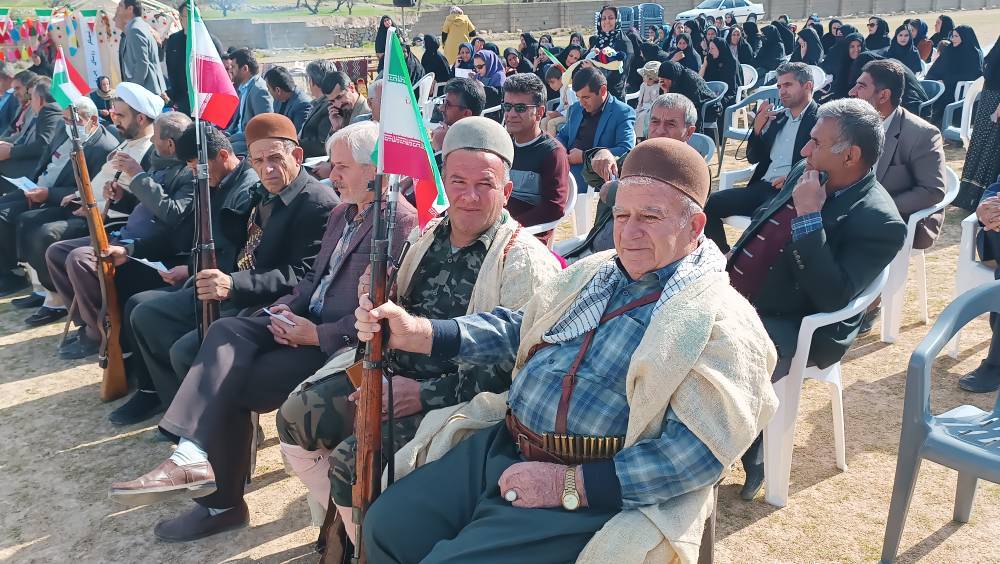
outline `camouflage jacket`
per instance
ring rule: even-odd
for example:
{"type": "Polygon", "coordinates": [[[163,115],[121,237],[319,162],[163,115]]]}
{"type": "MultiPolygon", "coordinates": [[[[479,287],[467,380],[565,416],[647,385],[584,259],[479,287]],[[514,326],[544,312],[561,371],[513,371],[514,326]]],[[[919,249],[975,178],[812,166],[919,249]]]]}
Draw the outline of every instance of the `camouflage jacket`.
{"type": "MultiPolygon", "coordinates": [[[[495,238],[498,227],[503,221],[510,221],[504,213],[499,220],[470,245],[454,250],[450,241],[450,225],[447,218],[435,232],[433,242],[414,273],[409,289],[399,300],[400,305],[412,314],[433,319],[449,319],[465,315],[484,259],[495,238]]],[[[481,391],[500,392],[509,390],[513,365],[506,363],[487,366],[461,366],[454,362],[434,359],[429,356],[398,351],[391,351],[390,368],[393,373],[421,381],[421,402],[425,411],[452,405],[469,400],[481,391]]]]}

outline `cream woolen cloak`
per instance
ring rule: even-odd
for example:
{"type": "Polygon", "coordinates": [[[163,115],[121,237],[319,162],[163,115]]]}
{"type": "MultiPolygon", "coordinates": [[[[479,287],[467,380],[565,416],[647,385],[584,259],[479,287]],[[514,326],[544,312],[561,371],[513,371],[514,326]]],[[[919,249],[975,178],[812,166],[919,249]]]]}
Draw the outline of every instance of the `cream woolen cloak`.
{"type": "MultiPolygon", "coordinates": [[[[681,421],[711,449],[725,468],[734,463],[757,436],[775,411],[778,403],[769,380],[777,359],[775,350],[752,306],[730,286],[725,272],[710,272],[692,281],[655,311],[648,329],[632,357],[627,374],[626,389],[630,410],[625,446],[659,435],[666,410],[669,404],[681,421]]],[[[578,564],[696,562],[705,519],[712,509],[712,487],[707,487],[654,506],[620,512],[598,531],[578,557],[578,564]]],[[[461,439],[502,419],[506,408],[506,395],[481,394],[467,404],[429,412],[413,440],[397,453],[397,477],[405,475],[417,465],[437,459],[461,439]]],[[[580,260],[537,291],[525,308],[514,377],[525,363],[528,351],[560,319],[600,267],[614,257],[614,251],[605,251],[580,260]]]]}

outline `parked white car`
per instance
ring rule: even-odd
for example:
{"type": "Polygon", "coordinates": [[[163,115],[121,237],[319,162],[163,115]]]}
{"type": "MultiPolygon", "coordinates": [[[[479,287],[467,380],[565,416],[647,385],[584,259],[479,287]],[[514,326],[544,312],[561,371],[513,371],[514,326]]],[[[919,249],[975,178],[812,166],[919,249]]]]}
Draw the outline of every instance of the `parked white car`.
{"type": "Polygon", "coordinates": [[[759,19],[765,14],[763,4],[749,2],[746,0],[705,0],[694,8],[680,13],[675,16],[675,20],[687,20],[696,18],[698,15],[703,14],[710,17],[721,17],[728,13],[732,12],[734,16],[741,24],[750,14],[755,14],[759,19]]]}

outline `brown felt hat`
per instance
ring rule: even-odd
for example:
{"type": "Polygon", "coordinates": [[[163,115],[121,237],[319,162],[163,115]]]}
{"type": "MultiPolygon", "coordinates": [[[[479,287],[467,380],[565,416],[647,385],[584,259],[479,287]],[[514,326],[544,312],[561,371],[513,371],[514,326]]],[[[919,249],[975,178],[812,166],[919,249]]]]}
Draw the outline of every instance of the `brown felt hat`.
{"type": "Polygon", "coordinates": [[[244,132],[247,148],[257,140],[272,138],[289,140],[297,144],[299,143],[296,129],[292,121],[287,117],[281,114],[275,113],[263,113],[255,116],[246,124],[244,132]]]}
{"type": "Polygon", "coordinates": [[[709,172],[704,159],[698,152],[686,143],[668,138],[656,138],[647,140],[637,145],[628,155],[622,168],[621,179],[632,177],[645,177],[654,179],[665,183],[689,197],[700,206],[704,207],[709,193],[711,181],[709,172]]]}

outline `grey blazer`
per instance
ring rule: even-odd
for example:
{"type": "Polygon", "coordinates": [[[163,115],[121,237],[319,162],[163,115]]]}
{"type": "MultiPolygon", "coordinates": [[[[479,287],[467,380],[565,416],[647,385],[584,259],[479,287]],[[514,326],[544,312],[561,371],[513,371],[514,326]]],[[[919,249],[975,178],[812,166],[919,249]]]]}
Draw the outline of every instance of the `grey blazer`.
{"type": "MultiPolygon", "coordinates": [[[[939,203],[945,196],[945,160],[942,137],[938,129],[921,118],[900,107],[895,112],[886,132],[884,149],[876,167],[876,178],[893,199],[904,222],[913,213],[939,203]]],[[[914,241],[914,249],[925,249],[931,246],[939,234],[944,220],[943,210],[921,221],[916,230],[914,241]]]]}
{"type": "Polygon", "coordinates": [[[300,129],[305,121],[306,115],[310,107],[311,98],[299,89],[295,89],[290,98],[284,102],[274,102],[275,112],[282,114],[289,118],[295,126],[296,130],[300,129]]]}
{"type": "Polygon", "coordinates": [[[159,63],[158,52],[158,45],[155,39],[151,28],[140,16],[131,20],[126,27],[119,45],[119,59],[123,81],[134,83],[142,86],[155,94],[159,95],[165,92],[165,83],[159,63]]]}

